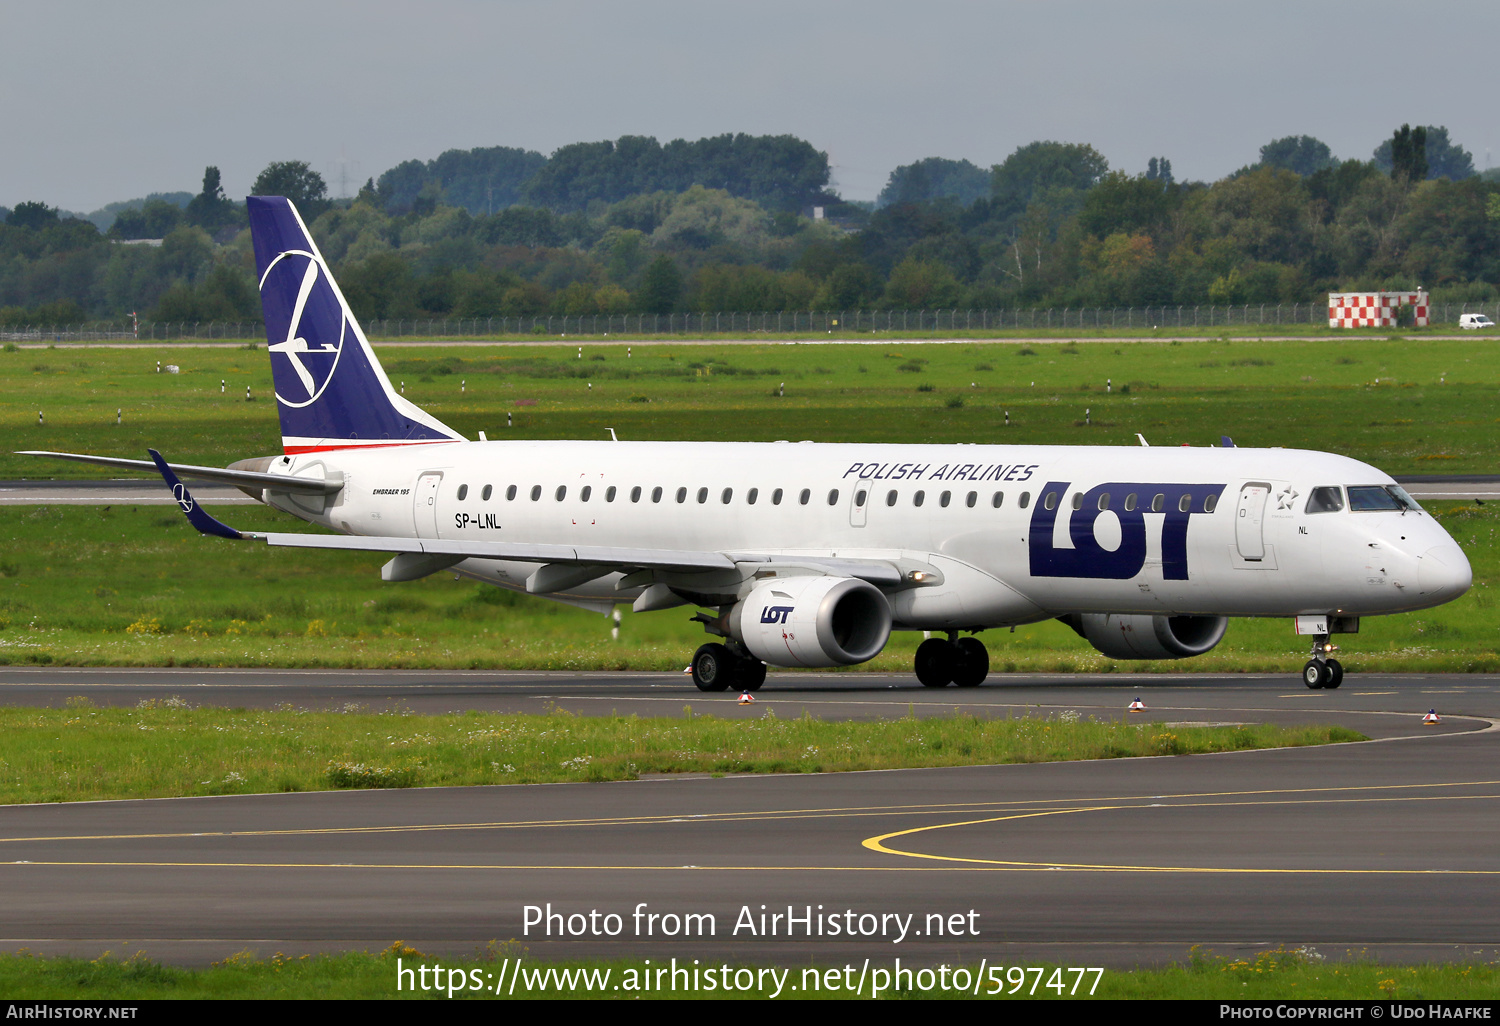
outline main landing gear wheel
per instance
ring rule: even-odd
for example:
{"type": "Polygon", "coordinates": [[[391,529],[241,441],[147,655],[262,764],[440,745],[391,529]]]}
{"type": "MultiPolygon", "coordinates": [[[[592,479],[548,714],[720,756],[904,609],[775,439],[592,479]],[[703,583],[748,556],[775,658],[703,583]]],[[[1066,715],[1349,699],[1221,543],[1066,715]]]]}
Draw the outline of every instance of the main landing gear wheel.
{"type": "Polygon", "coordinates": [[[738,676],[739,680],[739,685],[743,690],[753,692],[759,690],[766,678],[767,672],[767,665],[754,657],[746,659],[741,659],[738,676]]]}
{"type": "Polygon", "coordinates": [[[918,648],[915,656],[914,667],[917,678],[925,687],[940,688],[952,683],[960,687],[976,687],[986,678],[989,668],[989,657],[986,647],[977,638],[969,637],[954,641],[936,638],[926,639],[918,648]]]}
{"type": "Polygon", "coordinates": [[[708,643],[699,647],[694,654],[691,665],[693,681],[698,689],[705,692],[720,692],[730,688],[740,661],[726,646],[716,643],[708,643]]]}
{"type": "Polygon", "coordinates": [[[916,675],[920,683],[929,688],[942,688],[952,682],[954,665],[953,647],[946,639],[930,638],[921,643],[916,651],[914,665],[916,675]]]}
{"type": "Polygon", "coordinates": [[[975,687],[982,683],[989,671],[989,656],[985,645],[974,636],[958,639],[953,645],[956,656],[953,674],[954,683],[960,688],[975,687]]]}

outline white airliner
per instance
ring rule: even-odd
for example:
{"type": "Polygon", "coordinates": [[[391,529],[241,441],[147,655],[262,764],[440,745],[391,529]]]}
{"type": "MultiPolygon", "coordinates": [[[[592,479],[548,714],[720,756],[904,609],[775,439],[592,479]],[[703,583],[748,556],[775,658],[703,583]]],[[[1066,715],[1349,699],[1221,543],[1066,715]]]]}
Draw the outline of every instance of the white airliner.
{"type": "MultiPolygon", "coordinates": [[[[853,665],[877,656],[895,629],[936,633],[916,650],[915,675],[927,687],[979,685],[990,663],[976,632],[1057,618],[1113,659],[1166,659],[1205,654],[1222,639],[1229,617],[1282,617],[1314,640],[1303,678],[1309,688],[1338,688],[1343,676],[1329,635],[1357,631],[1360,617],[1421,609],[1451,601],[1471,586],[1471,567],[1457,543],[1385,473],[1343,456],[1291,449],[584,441],[469,441],[395,393],[295,208],[283,198],[251,197],[248,202],[285,453],[240,461],[225,469],[170,464],[151,456],[195,526],[208,533],[293,547],[390,552],[382,579],[404,582],[442,571],[604,612],[625,601],[640,611],[691,605],[713,641],[698,648],[691,663],[695,685],[706,691],[759,688],[767,668],[853,665]],[[243,534],[212,519],[194,503],[177,475],[236,485],[276,508],[338,534],[243,534]]],[[[154,463],[74,454],[35,453],[109,465],[150,468],[154,463]]]]}

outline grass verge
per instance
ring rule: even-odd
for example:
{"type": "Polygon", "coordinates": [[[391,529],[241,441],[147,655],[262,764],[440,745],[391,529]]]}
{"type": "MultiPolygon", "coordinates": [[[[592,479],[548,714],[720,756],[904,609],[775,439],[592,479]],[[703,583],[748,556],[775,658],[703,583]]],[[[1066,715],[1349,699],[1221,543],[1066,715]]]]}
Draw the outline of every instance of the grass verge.
{"type": "Polygon", "coordinates": [[[628,780],[645,773],[797,773],[1171,755],[1358,741],[1364,736],[1341,727],[1181,727],[1150,723],[1087,720],[1071,710],[1052,718],[982,719],[964,713],[947,718],[825,722],[806,715],[792,720],[747,709],[744,718],[727,719],[691,712],[683,718],[577,717],[559,710],[548,715],[455,714],[438,716],[373,713],[352,706],[343,712],[273,711],[190,707],[179,699],[143,702],[137,709],[96,709],[85,699],[72,699],[65,709],[0,708],[0,735],[7,739],[0,761],[0,803],[22,803],[383,787],[628,780]]]}
{"type": "Polygon", "coordinates": [[[669,961],[656,955],[650,968],[642,960],[532,961],[524,947],[513,942],[491,943],[468,958],[436,959],[398,941],[385,951],[259,958],[246,951],[200,970],[168,966],[140,954],[123,959],[106,954],[97,959],[43,957],[24,951],[0,955],[0,988],[10,1000],[311,999],[448,999],[501,997],[554,998],[819,998],[937,999],[971,997],[977,977],[981,992],[1005,999],[1390,1000],[1446,1000],[1493,1001],[1500,992],[1500,970],[1492,963],[1401,965],[1373,961],[1348,951],[1344,960],[1329,960],[1311,948],[1265,950],[1253,958],[1227,959],[1195,948],[1186,964],[1158,969],[1084,971],[1065,966],[985,968],[973,964],[941,965],[903,957],[907,974],[897,978],[894,964],[876,965],[858,996],[846,982],[860,977],[860,971],[801,963],[776,967],[777,977],[740,962],[698,967],[700,985],[692,991],[646,988],[647,972],[669,961]]]}

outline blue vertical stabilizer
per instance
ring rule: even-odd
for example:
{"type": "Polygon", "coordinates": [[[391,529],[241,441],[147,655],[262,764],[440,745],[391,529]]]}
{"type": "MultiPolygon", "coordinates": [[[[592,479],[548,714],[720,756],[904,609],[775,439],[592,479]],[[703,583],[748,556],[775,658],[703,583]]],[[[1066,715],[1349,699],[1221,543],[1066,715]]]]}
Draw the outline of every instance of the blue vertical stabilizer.
{"type": "Polygon", "coordinates": [[[247,204],[285,452],[294,453],[333,449],[463,440],[459,434],[395,393],[295,207],[283,197],[251,196],[247,204]]]}

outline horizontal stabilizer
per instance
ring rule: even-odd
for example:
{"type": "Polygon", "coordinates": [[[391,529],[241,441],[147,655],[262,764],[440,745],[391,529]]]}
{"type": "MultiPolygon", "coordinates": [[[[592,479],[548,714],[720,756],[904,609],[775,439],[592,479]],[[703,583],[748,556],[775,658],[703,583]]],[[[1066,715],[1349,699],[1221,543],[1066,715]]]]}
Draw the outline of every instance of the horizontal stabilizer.
{"type": "MultiPolygon", "coordinates": [[[[327,495],[336,494],[343,486],[342,478],[316,479],[266,473],[177,464],[167,464],[178,476],[240,487],[263,488],[275,491],[327,495]]],[[[156,465],[150,461],[47,451],[22,451],[15,454],[45,457],[146,472],[154,474],[158,472],[156,465]]]]}

